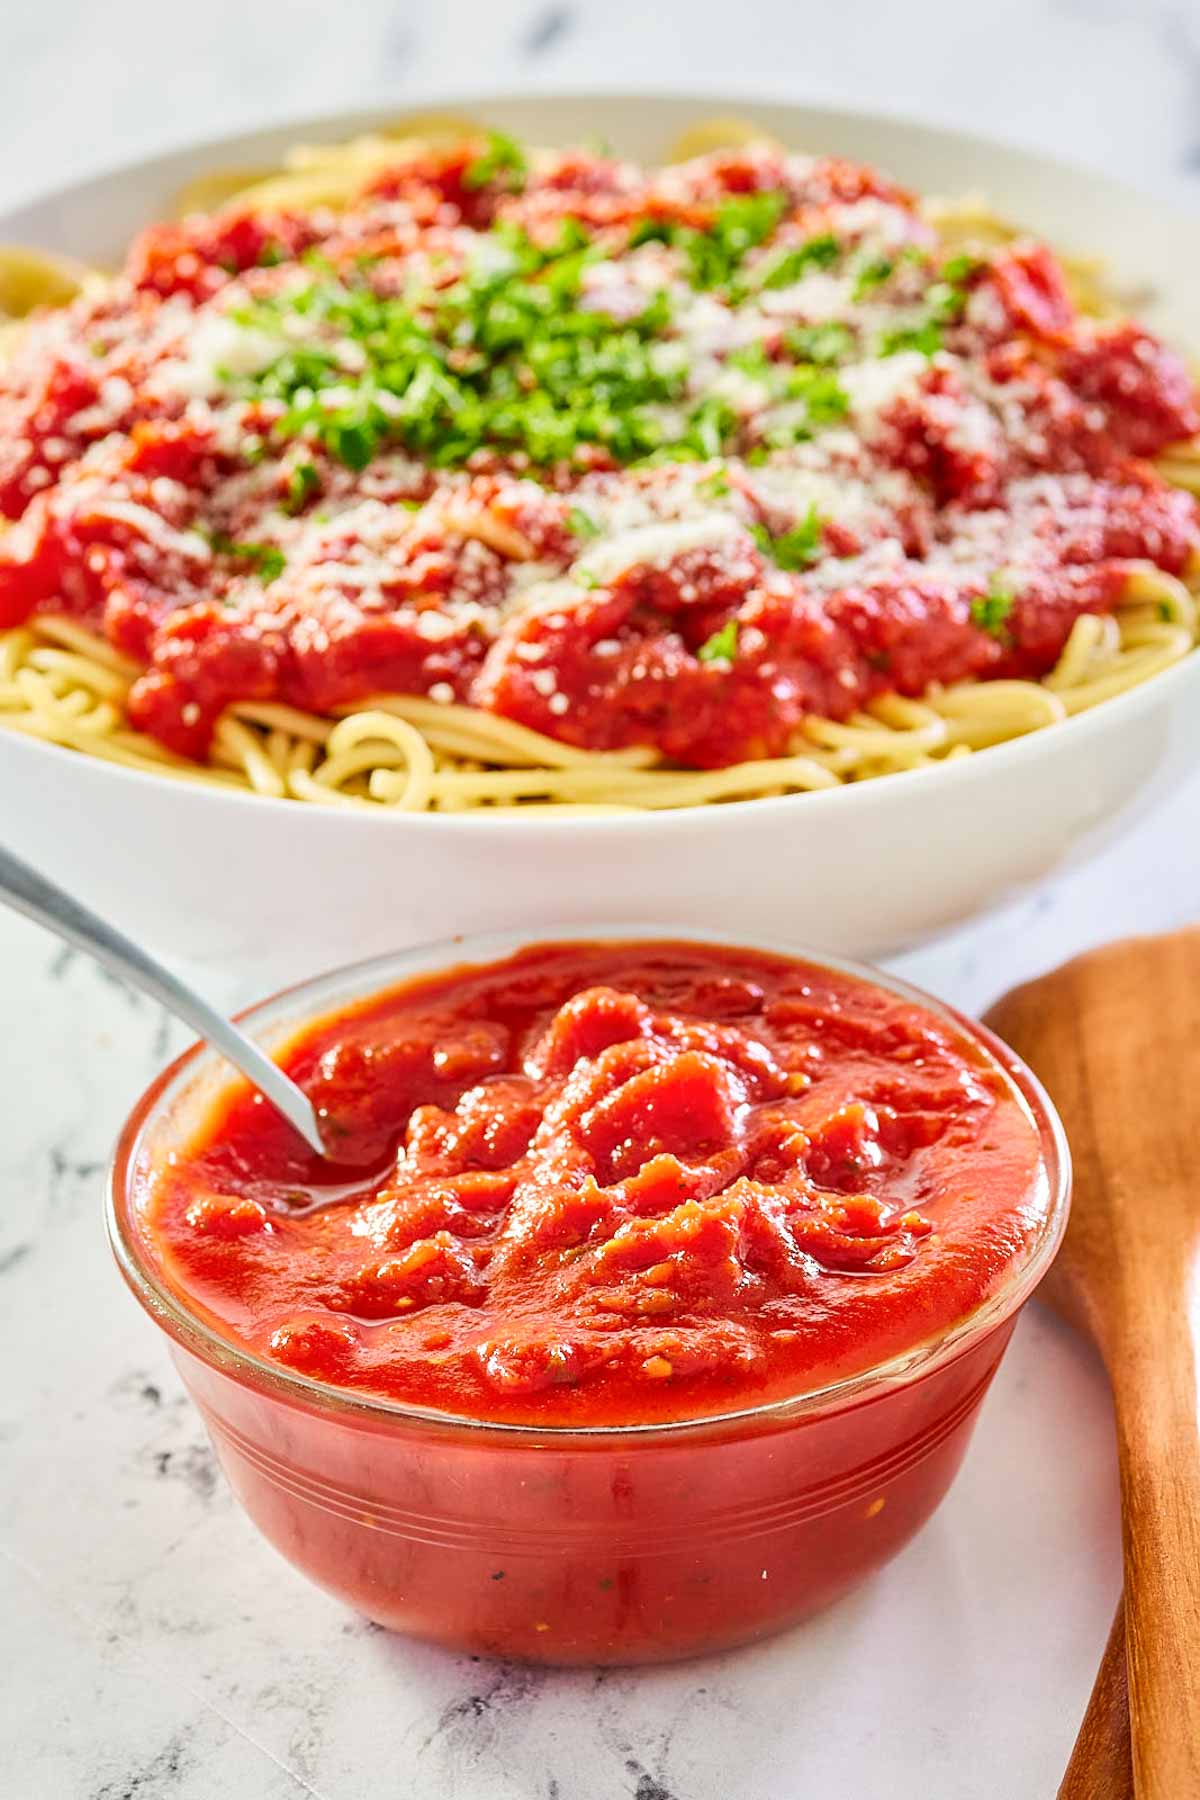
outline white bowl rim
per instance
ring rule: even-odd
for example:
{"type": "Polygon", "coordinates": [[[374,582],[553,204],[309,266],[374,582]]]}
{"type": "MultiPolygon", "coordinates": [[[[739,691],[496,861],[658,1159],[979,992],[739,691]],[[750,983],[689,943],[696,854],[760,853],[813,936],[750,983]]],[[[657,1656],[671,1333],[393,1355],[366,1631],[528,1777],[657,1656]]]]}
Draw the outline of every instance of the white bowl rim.
{"type": "Polygon", "coordinates": [[[312,131],[316,142],[336,143],[339,130],[368,131],[400,123],[409,115],[449,113],[462,106],[504,106],[564,100],[599,104],[628,103],[655,106],[713,108],[715,118],[732,103],[784,109],[865,126],[881,123],[954,145],[996,151],[1074,176],[1130,201],[1148,201],[1186,228],[1196,229],[1200,219],[1176,197],[1165,198],[1150,186],[1094,168],[1081,159],[1048,152],[1030,140],[995,132],[982,133],[922,118],[901,108],[856,106],[801,96],[790,90],[732,76],[720,89],[588,83],[565,79],[553,86],[520,81],[497,88],[485,82],[404,95],[397,105],[350,106],[296,114],[286,110],[260,117],[256,123],[201,136],[168,137],[158,147],[46,188],[36,188],[0,209],[0,229],[15,215],[68,197],[85,188],[104,185],[185,155],[218,154],[229,147],[294,130],[298,144],[312,131]]]}
{"type": "MultiPolygon", "coordinates": [[[[520,83],[498,89],[479,83],[449,92],[407,95],[398,107],[341,108],[298,117],[285,113],[243,130],[227,130],[200,139],[184,138],[143,156],[128,158],[86,176],[40,191],[0,211],[0,234],[15,216],[184,156],[204,156],[286,131],[302,143],[310,132],[320,141],[393,123],[405,115],[564,100],[710,109],[713,117],[737,104],[784,108],[850,123],[890,125],[956,146],[1000,153],[1072,175],[1127,201],[1150,201],[1185,230],[1197,231],[1197,217],[1145,188],[1015,140],[925,121],[897,109],[826,105],[751,81],[734,80],[718,91],[616,85],[609,87],[565,82],[552,88],[520,83]]],[[[1068,737],[1075,747],[1110,720],[1131,720],[1165,701],[1200,673],[1200,651],[1195,649],[1170,668],[1085,711],[962,758],[824,789],[653,810],[579,814],[547,808],[530,815],[520,807],[468,809],[460,813],[410,812],[379,806],[378,817],[402,821],[409,830],[489,835],[522,820],[522,829],[618,834],[631,828],[683,831],[715,809],[726,823],[791,816],[796,806],[869,810],[892,793],[897,779],[922,781],[924,792],[939,791],[951,782],[959,789],[1035,759],[1068,737]]],[[[270,807],[275,813],[320,812],[341,831],[377,818],[374,811],[333,805],[323,807],[214,784],[173,781],[198,800],[270,807]]],[[[174,780],[170,774],[136,770],[88,756],[100,779],[159,787],[174,780]]],[[[87,754],[0,727],[0,743],[12,737],[40,753],[74,759],[87,754]]]]}

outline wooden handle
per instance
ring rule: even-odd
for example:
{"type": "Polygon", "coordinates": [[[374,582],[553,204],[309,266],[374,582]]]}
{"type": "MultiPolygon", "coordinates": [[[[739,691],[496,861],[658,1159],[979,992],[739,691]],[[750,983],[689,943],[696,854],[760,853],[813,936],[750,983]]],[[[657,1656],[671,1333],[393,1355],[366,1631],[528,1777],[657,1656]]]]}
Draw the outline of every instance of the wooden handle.
{"type": "Polygon", "coordinates": [[[1123,1607],[1118,1606],[1100,1667],[1068,1767],[1058,1791],[1057,1800],[1134,1800],[1134,1782],[1131,1751],[1123,1607]]]}
{"type": "Polygon", "coordinates": [[[1132,940],[1091,953],[1007,996],[993,1011],[990,1021],[1042,1078],[1064,1119],[1076,1166],[1076,1203],[1056,1278],[1099,1346],[1111,1376],[1117,1420],[1123,1506],[1126,1642],[1134,1779],[1138,1800],[1177,1800],[1200,1795],[1200,1432],[1197,1417],[1197,1302],[1200,1297],[1200,1139],[1193,1098],[1200,1089],[1200,931],[1194,929],[1165,938],[1132,940]]]}
{"type": "Polygon", "coordinates": [[[1178,1800],[1185,1795],[1200,1796],[1200,1451],[1197,1444],[1196,1345],[1182,1296],[1168,1286],[1167,1293],[1146,1296],[1140,1335],[1113,1371],[1120,1459],[1126,1594],[1125,1619],[1135,1790],[1140,1800],[1178,1800]]]}

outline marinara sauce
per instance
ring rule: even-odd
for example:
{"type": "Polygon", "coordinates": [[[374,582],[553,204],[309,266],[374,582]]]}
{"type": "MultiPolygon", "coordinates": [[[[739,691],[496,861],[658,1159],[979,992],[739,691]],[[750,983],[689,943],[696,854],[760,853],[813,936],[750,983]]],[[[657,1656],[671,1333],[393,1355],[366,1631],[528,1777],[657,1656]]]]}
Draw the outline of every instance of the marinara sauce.
{"type": "Polygon", "coordinates": [[[1200,432],[1194,386],[1184,361],[1133,320],[1087,317],[1050,249],[1026,238],[962,253],[886,175],[836,157],[794,155],[762,142],[654,171],[590,152],[534,153],[473,140],[408,151],[342,209],[232,209],[150,227],[113,281],[29,325],[0,374],[0,630],[46,613],[71,615],[138,665],[125,719],[179,755],[204,760],[225,707],[277,701],[327,716],[384,692],[464,704],[589,751],[644,747],[670,763],[702,769],[791,753],[808,718],[845,720],[888,693],[912,697],[961,681],[1046,677],[1082,614],[1113,614],[1144,564],[1178,577],[1200,556],[1200,512],[1151,462],[1200,432]]]}
{"type": "Polygon", "coordinates": [[[535,946],[487,966],[467,965],[409,982],[304,1028],[283,1060],[314,1102],[339,1148],[339,1168],[323,1168],[261,1097],[242,1089],[223,1099],[194,1140],[153,1173],[141,1198],[142,1224],[167,1283],[205,1320],[259,1357],[332,1386],[483,1421],[607,1427],[705,1417],[808,1391],[889,1360],[947,1331],[992,1295],[1044,1226],[1049,1199],[1038,1129],[1011,1077],[980,1043],[931,1010],[854,975],[757,951],[682,942],[582,942],[535,946]]]}

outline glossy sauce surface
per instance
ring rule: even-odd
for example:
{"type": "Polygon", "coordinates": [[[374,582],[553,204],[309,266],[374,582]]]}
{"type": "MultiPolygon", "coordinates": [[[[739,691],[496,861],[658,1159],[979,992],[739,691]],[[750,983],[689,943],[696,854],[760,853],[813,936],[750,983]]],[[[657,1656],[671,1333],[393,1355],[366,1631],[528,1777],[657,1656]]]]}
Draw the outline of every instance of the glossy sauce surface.
{"type": "Polygon", "coordinates": [[[140,1226],[166,1278],[200,1314],[256,1353],[328,1383],[486,1419],[607,1425],[709,1414],[807,1390],[917,1346],[965,1316],[993,1291],[1035,1238],[1049,1200],[1036,1127],[1001,1067],[943,1018],[884,989],[825,968],[745,950],[681,943],[590,943],[536,946],[502,962],[424,977],[304,1029],[284,1060],[344,1138],[347,1164],[373,1158],[383,1174],[351,1181],[318,1168],[263,1101],[241,1089],[225,1099],[187,1150],[141,1179],[140,1226]]]}

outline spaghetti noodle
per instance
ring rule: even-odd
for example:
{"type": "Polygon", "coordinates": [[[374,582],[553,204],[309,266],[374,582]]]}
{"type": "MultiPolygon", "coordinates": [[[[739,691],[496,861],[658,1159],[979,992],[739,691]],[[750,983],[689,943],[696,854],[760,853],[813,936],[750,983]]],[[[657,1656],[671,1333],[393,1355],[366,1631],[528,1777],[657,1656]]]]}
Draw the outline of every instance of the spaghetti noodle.
{"type": "MultiPolygon", "coordinates": [[[[54,578],[0,637],[0,725],[128,768],[320,804],[401,811],[657,809],[807,791],[931,765],[1055,724],[1150,678],[1191,652],[1196,640],[1194,512],[1172,490],[1200,491],[1200,451],[1169,428],[1190,404],[1153,339],[1085,323],[1113,310],[1095,265],[1066,265],[1079,322],[1054,287],[1054,266],[976,202],[918,211],[870,172],[783,155],[721,122],[656,179],[599,158],[546,157],[529,174],[515,145],[482,142],[463,121],[425,121],[421,141],[381,137],[292,154],[282,174],[219,174],[187,194],[185,226],[144,241],[132,381],[128,331],[111,328],[129,289],[27,252],[0,254],[0,301],[12,314],[80,299],[29,334],[98,332],[105,376],[43,440],[100,416],[54,468],[32,462],[6,538],[15,570],[0,568],[0,621],[46,559],[47,524],[74,479],[105,528],[87,537],[73,512],[75,568],[60,555],[54,578]],[[535,437],[551,426],[493,391],[506,340],[493,336],[487,380],[469,369],[480,314],[459,252],[466,237],[510,255],[514,305],[556,282],[565,293],[560,335],[601,314],[589,368],[619,339],[637,379],[626,419],[641,433],[629,454],[591,384],[583,431],[539,471],[535,437]],[[183,612],[251,620],[286,665],[318,618],[328,660],[337,636],[304,595],[331,586],[371,632],[388,608],[463,655],[421,669],[421,692],[372,692],[369,641],[348,684],[253,679],[212,696],[188,669],[206,645],[174,637],[170,607],[129,624],[131,545],[138,583],[177,584],[183,612]],[[380,403],[379,335],[428,329],[429,305],[410,299],[410,269],[422,268],[437,302],[467,288],[442,365],[455,402],[424,445],[390,399],[381,425],[366,408],[380,403]],[[198,537],[195,501],[212,472],[179,468],[180,423],[233,398],[258,457],[222,482],[268,528],[198,537]],[[145,441],[148,391],[175,434],[141,490],[103,473],[114,444],[145,441]],[[1159,380],[1137,411],[1115,397],[1126,374],[1091,354],[1097,341],[1159,380]],[[483,434],[442,474],[464,406],[491,406],[483,434]],[[408,585],[379,607],[360,590],[397,556],[408,585]],[[238,268],[219,266],[243,220],[260,222],[256,252],[238,268]],[[365,511],[391,520],[376,543],[336,537],[365,511]],[[578,617],[605,611],[575,686],[578,617]],[[784,642],[831,628],[840,640],[788,662],[784,642]],[[603,658],[621,662],[624,712],[597,685],[603,658]],[[288,491],[268,514],[255,487],[263,464],[288,491]],[[637,658],[657,659],[653,707],[636,690],[637,658]],[[331,406],[353,411],[353,437],[337,446],[331,406]],[[107,588],[85,594],[98,540],[107,588]],[[232,368],[197,354],[206,329],[232,368]],[[1075,404],[1074,437],[1061,435],[1063,394],[1075,404]]],[[[32,382],[19,327],[9,403],[32,382]]],[[[546,348],[532,335],[522,342],[522,379],[546,348]]]]}

